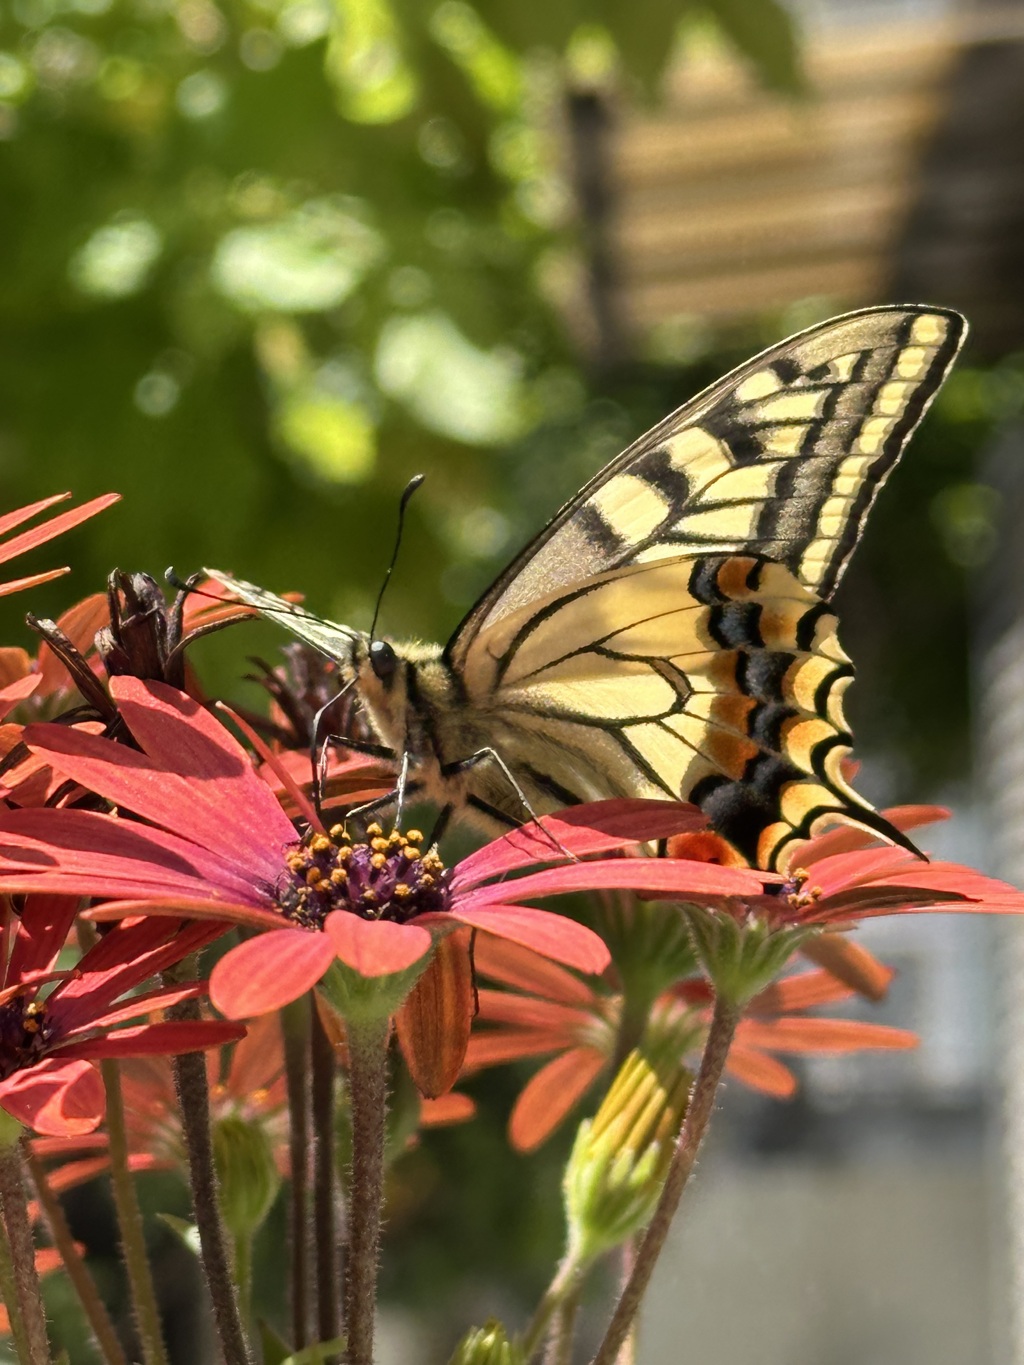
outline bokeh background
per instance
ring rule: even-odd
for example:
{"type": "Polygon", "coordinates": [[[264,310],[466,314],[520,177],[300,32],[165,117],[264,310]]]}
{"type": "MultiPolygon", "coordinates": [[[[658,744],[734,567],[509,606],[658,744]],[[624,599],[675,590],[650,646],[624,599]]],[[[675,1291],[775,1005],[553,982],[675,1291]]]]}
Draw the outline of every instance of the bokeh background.
{"type": "MultiPolygon", "coordinates": [[[[851,706],[869,795],[879,801],[943,799],[957,818],[930,846],[1011,876],[1024,874],[1024,549],[1024,4],[754,0],[439,0],[0,0],[0,490],[6,508],[70,487],[81,498],[116,488],[125,501],[60,543],[75,575],[32,594],[34,612],[54,615],[120,569],[187,573],[211,563],[278,590],[301,589],[312,609],[366,628],[390,549],[400,489],[424,471],[382,621],[389,634],[444,639],[493,574],[606,459],[723,370],[791,331],[846,308],[907,299],[961,307],[974,327],[968,350],[880,502],[840,597],[845,644],[860,672],[851,706]]],[[[919,918],[875,927],[865,940],[902,974],[877,1017],[922,1031],[918,1053],[807,1064],[800,1099],[785,1105],[728,1091],[691,1206],[651,1297],[640,1362],[655,1365],[688,1356],[722,1365],[980,1365],[1023,1360],[1024,955],[1012,926],[919,918]]],[[[518,1080],[492,1080],[475,1124],[429,1135],[400,1170],[391,1215],[384,1350],[409,1365],[441,1359],[465,1321],[520,1313],[559,1250],[558,1143],[533,1158],[511,1156],[502,1129],[518,1080]]],[[[155,1235],[182,1360],[201,1358],[202,1331],[182,1309],[194,1280],[188,1256],[167,1228],[155,1235]]],[[[237,674],[239,649],[272,657],[280,636],[254,625],[245,641],[210,640],[200,658],[215,691],[256,704],[237,674]]],[[[70,1201],[77,1232],[116,1289],[116,1243],[101,1188],[70,1201]]],[[[18,597],[2,604],[3,641],[29,644],[18,597]]],[[[149,1205],[181,1212],[179,1192],[153,1181],[149,1205]]],[[[271,1318],[282,1294],[268,1260],[261,1293],[271,1318]]],[[[72,1362],[90,1359],[68,1328],[72,1362]]]]}

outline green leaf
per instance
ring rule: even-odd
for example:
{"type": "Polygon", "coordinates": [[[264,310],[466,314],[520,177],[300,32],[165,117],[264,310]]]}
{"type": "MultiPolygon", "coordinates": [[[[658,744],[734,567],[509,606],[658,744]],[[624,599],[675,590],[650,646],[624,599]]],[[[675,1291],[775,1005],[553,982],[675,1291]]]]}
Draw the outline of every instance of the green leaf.
{"type": "Polygon", "coordinates": [[[762,82],[769,88],[792,94],[805,93],[808,86],[801,63],[795,23],[787,9],[776,0],[706,0],[708,10],[734,44],[754,65],[762,82]]]}

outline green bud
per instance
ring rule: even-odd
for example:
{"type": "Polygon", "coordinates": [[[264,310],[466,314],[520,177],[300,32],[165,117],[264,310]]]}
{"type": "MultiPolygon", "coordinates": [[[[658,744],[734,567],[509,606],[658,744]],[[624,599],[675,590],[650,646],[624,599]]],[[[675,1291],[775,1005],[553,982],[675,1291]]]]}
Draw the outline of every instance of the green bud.
{"type": "Polygon", "coordinates": [[[686,921],[677,904],[665,901],[644,901],[632,893],[622,892],[602,899],[596,927],[610,949],[627,1000],[642,1006],[648,1004],[674,983],[692,974],[696,967],[696,960],[686,921]]]}
{"type": "Polygon", "coordinates": [[[629,1053],[594,1118],[581,1124],[568,1164],[563,1185],[569,1231],[569,1256],[583,1265],[629,1238],[645,1226],[654,1212],[669,1166],[676,1136],[684,1118],[693,1075],[679,1062],[681,1052],[677,1040],[668,1033],[629,1053]]]}
{"type": "Polygon", "coordinates": [[[449,1365],[525,1365],[525,1361],[521,1350],[515,1342],[509,1341],[504,1326],[492,1318],[483,1328],[471,1328],[460,1342],[451,1358],[449,1365]]]}
{"type": "Polygon", "coordinates": [[[221,1188],[222,1208],[226,1224],[234,1238],[250,1238],[261,1226],[274,1201],[281,1183],[281,1177],[275,1163],[271,1143],[262,1125],[238,1116],[227,1116],[215,1121],[213,1127],[214,1159],[221,1188]]]}
{"type": "Polygon", "coordinates": [[[726,911],[713,910],[688,904],[684,906],[696,952],[718,995],[731,1004],[741,1007],[778,977],[792,956],[816,930],[808,927],[777,927],[753,915],[739,920],[726,911]]]}

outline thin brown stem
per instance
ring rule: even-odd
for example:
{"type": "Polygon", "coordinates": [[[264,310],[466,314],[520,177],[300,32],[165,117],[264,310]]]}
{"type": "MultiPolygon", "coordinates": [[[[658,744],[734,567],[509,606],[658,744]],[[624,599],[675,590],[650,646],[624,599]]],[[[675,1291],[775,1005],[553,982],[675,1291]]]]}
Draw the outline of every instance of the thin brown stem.
{"type": "Polygon", "coordinates": [[[23,1139],[0,1141],[0,1214],[2,1218],[5,1247],[3,1274],[11,1280],[10,1289],[5,1283],[4,1290],[14,1328],[16,1318],[21,1339],[19,1357],[25,1365],[48,1365],[50,1357],[44,1309],[35,1261],[35,1249],[25,1190],[22,1160],[23,1139]]]}
{"type": "Polygon", "coordinates": [[[110,1317],[97,1289],[95,1282],[76,1246],[59,1200],[51,1188],[42,1162],[28,1151],[27,1163],[51,1237],[60,1254],[64,1268],[75,1291],[106,1365],[127,1365],[127,1360],[110,1317]]]}
{"type": "Polygon", "coordinates": [[[311,1229],[309,1196],[310,1190],[310,999],[307,994],[283,1010],[283,1021],[286,1084],[288,1097],[290,1177],[289,1188],[290,1293],[292,1345],[296,1352],[309,1344],[310,1299],[309,1290],[311,1229]]]}
{"type": "MultiPolygon", "coordinates": [[[[201,1258],[213,1309],[214,1320],[225,1365],[254,1365],[241,1316],[233,1274],[227,1234],[221,1213],[210,1117],[209,1086],[204,1055],[192,1052],[173,1058],[173,1072],[188,1163],[192,1203],[200,1244],[201,1258]]],[[[167,1013],[174,1019],[198,1019],[200,1015],[198,1001],[186,1000],[171,1008],[167,1013]]],[[[194,962],[189,961],[164,974],[169,985],[193,974],[194,962]]]]}
{"type": "Polygon", "coordinates": [[[713,1111],[715,1097],[741,1012],[738,1007],[719,996],[716,1000],[711,1024],[683,1126],[678,1139],[657,1208],[637,1249],[636,1258],[603,1340],[591,1365],[613,1365],[631,1328],[693,1168],[713,1111]]]}
{"type": "Polygon", "coordinates": [[[105,1058],[100,1065],[106,1096],[106,1114],[111,1182],[135,1322],[145,1365],[167,1365],[160,1315],[146,1247],[142,1216],[130,1167],[124,1108],[118,1063],[105,1058]]]}
{"type": "Polygon", "coordinates": [[[352,1130],[352,1163],[349,1195],[350,1225],[345,1290],[348,1365],[372,1365],[385,1164],[385,1132],[387,1104],[389,1022],[387,1018],[369,1023],[348,1023],[349,1083],[352,1130]]]}
{"type": "Polygon", "coordinates": [[[341,1316],[337,1177],[335,1151],[335,1080],[336,1062],[333,1050],[318,1017],[314,1014],[311,1043],[312,1075],[312,1111],[314,1142],[313,1164],[314,1204],[313,1212],[316,1265],[318,1339],[330,1342],[339,1336],[341,1316]]]}

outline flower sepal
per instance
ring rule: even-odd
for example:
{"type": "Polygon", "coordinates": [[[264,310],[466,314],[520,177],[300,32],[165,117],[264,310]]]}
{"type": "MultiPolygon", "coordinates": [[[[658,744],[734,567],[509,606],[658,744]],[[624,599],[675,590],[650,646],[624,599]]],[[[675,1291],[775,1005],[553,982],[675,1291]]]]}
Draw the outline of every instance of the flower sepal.
{"type": "Polygon", "coordinates": [[[752,913],[737,917],[728,911],[686,904],[684,910],[697,956],[713,985],[716,995],[741,1008],[776,979],[795,952],[816,932],[814,926],[795,926],[779,927],[752,913]]]}
{"type": "Polygon", "coordinates": [[[339,958],[334,960],[316,985],[316,990],[330,1008],[348,1024],[367,1025],[387,1020],[401,1007],[425,970],[431,958],[429,947],[418,960],[401,970],[379,975],[365,975],[339,958]]]}
{"type": "Polygon", "coordinates": [[[18,1143],[26,1131],[24,1125],[13,1115],[9,1113],[6,1109],[0,1108],[0,1148],[10,1147],[18,1143]]]}
{"type": "Polygon", "coordinates": [[[470,1328],[457,1346],[448,1365],[525,1365],[525,1358],[521,1349],[514,1341],[510,1341],[503,1324],[492,1318],[481,1328],[470,1328]]]}

